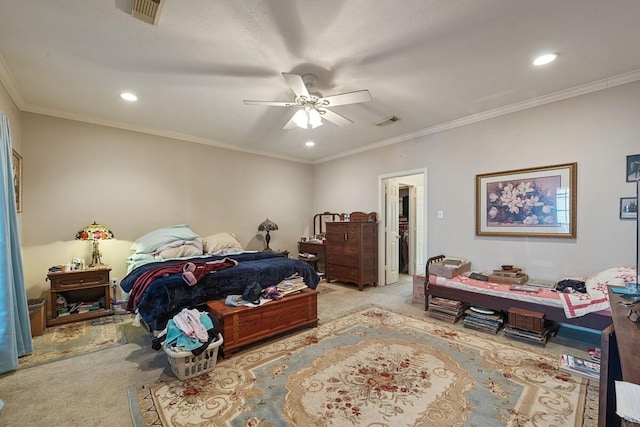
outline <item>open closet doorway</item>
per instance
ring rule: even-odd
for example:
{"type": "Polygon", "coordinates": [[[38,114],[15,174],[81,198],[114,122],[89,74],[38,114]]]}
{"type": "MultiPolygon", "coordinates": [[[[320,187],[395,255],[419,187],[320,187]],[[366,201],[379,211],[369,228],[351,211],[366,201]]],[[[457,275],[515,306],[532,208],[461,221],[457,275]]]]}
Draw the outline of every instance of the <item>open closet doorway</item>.
{"type": "Polygon", "coordinates": [[[420,274],[424,267],[424,259],[426,236],[426,212],[425,205],[426,169],[406,171],[379,177],[380,194],[379,199],[380,224],[379,231],[379,284],[384,285],[397,282],[401,274],[415,275],[420,274]]]}

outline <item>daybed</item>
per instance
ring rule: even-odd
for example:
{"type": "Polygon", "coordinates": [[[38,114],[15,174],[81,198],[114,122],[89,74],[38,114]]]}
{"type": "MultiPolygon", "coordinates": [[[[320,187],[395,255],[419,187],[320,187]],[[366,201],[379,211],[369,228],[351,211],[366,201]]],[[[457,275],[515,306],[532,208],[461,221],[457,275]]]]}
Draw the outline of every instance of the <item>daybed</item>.
{"type": "MultiPolygon", "coordinates": [[[[495,310],[507,311],[511,308],[519,308],[544,313],[546,319],[556,322],[570,324],[597,330],[602,330],[612,324],[610,311],[608,309],[608,301],[592,300],[587,296],[582,299],[586,301],[582,306],[576,301],[580,296],[557,293],[551,290],[541,290],[535,293],[510,290],[510,285],[487,282],[471,279],[463,275],[451,278],[446,278],[429,274],[429,268],[432,263],[443,260],[445,255],[428,258],[426,265],[425,278],[425,309],[428,309],[429,296],[446,298],[465,302],[470,304],[495,310]],[[572,309],[567,310],[567,304],[573,304],[572,309]],[[591,309],[585,308],[591,305],[591,309]]],[[[629,280],[633,277],[630,273],[629,280]]]]}
{"type": "Polygon", "coordinates": [[[302,277],[306,285],[312,289],[316,288],[320,279],[317,273],[306,262],[289,258],[276,253],[245,251],[237,241],[228,233],[221,239],[222,234],[202,238],[183,225],[157,230],[137,240],[131,247],[137,252],[127,259],[131,266],[127,275],[120,283],[122,290],[128,293],[127,309],[139,313],[144,322],[153,330],[162,330],[168,320],[183,308],[192,308],[203,305],[208,301],[224,298],[229,295],[241,295],[246,287],[253,282],[258,282],[263,289],[276,284],[294,275],[302,277]],[[185,270],[191,268],[196,278],[190,285],[184,275],[185,270]],[[221,240],[225,241],[224,248],[219,244],[221,240]],[[180,246],[182,250],[174,250],[180,246]],[[196,248],[191,250],[187,246],[196,248]]]}

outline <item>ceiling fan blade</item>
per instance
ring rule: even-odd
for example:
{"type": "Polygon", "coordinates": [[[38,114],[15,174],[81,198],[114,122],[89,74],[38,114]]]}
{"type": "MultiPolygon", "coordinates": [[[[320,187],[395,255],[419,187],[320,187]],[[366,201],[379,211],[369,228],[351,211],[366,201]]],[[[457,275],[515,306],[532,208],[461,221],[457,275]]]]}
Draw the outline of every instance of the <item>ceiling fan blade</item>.
{"type": "Polygon", "coordinates": [[[348,104],[350,104],[371,101],[372,98],[368,90],[360,90],[357,91],[339,94],[325,97],[320,100],[325,106],[330,107],[348,104]],[[325,101],[329,103],[325,105],[325,101]]]}
{"type": "Polygon", "coordinates": [[[353,123],[352,121],[345,117],[339,114],[327,109],[318,110],[321,112],[321,117],[335,124],[340,127],[345,127],[353,123]]]}
{"type": "Polygon", "coordinates": [[[298,104],[294,102],[289,102],[267,101],[247,100],[243,100],[244,105],[255,105],[272,106],[289,107],[298,106],[298,104]]]}
{"type": "Polygon", "coordinates": [[[294,74],[286,73],[282,73],[283,76],[293,92],[297,97],[310,98],[308,90],[301,76],[294,74]]]}

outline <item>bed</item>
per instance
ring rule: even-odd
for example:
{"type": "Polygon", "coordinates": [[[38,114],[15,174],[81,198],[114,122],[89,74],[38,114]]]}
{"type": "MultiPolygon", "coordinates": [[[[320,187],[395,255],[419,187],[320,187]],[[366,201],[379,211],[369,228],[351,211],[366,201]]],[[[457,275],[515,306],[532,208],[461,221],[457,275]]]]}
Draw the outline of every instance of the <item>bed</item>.
{"type": "Polygon", "coordinates": [[[204,304],[208,301],[224,298],[229,295],[241,295],[248,284],[258,282],[263,289],[276,284],[296,274],[302,277],[306,285],[312,289],[316,288],[320,279],[318,275],[310,265],[304,261],[288,258],[278,254],[261,252],[244,252],[223,256],[215,256],[174,259],[150,263],[137,267],[122,280],[121,287],[129,296],[127,309],[138,312],[144,321],[155,330],[161,330],[166,322],[184,307],[192,308],[204,304]],[[234,260],[237,265],[224,264],[225,268],[214,270],[206,274],[195,285],[189,286],[183,278],[182,272],[185,265],[189,263],[196,264],[234,260]],[[161,274],[152,280],[150,284],[139,293],[136,287],[139,279],[156,270],[161,274]],[[169,272],[165,276],[162,272],[169,272]]]}
{"type": "Polygon", "coordinates": [[[264,289],[293,276],[300,276],[309,288],[315,289],[321,278],[307,262],[270,252],[246,251],[228,232],[202,238],[184,225],[157,230],[136,240],[132,246],[135,253],[126,260],[131,266],[119,285],[128,295],[127,309],[138,313],[151,330],[162,330],[168,321],[183,308],[193,308],[203,305],[208,301],[224,298],[229,295],[241,295],[249,284],[256,282],[264,289]],[[185,270],[191,270],[195,275],[191,283],[184,277],[185,270]]]}
{"type": "Polygon", "coordinates": [[[428,309],[429,296],[458,300],[472,305],[484,307],[494,310],[507,311],[512,308],[520,308],[543,313],[546,319],[556,322],[575,325],[601,331],[612,324],[611,315],[608,309],[608,300],[604,301],[592,299],[588,296],[562,294],[549,290],[543,289],[537,293],[516,291],[510,290],[510,285],[487,282],[471,279],[463,275],[451,278],[446,278],[429,274],[429,268],[432,263],[443,260],[445,255],[428,258],[426,265],[425,278],[425,310],[428,309]]]}

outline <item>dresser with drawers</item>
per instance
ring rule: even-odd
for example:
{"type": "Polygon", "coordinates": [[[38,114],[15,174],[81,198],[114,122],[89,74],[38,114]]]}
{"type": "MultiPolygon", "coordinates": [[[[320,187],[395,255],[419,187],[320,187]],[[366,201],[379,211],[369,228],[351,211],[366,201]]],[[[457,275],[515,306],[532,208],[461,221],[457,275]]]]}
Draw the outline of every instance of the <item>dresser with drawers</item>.
{"type": "Polygon", "coordinates": [[[328,283],[332,280],[357,284],[361,292],[365,284],[377,285],[377,222],[327,222],[326,227],[326,277],[328,283]]]}

